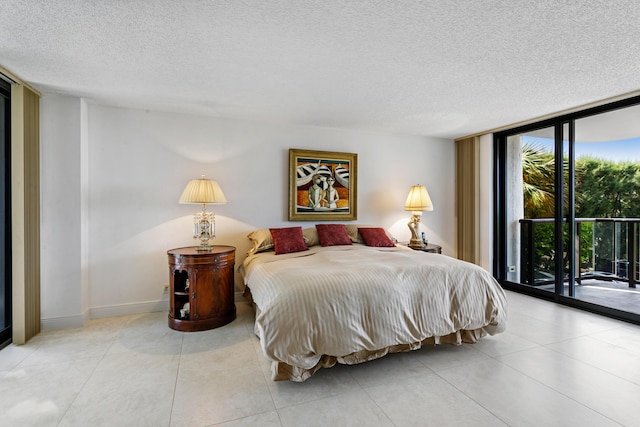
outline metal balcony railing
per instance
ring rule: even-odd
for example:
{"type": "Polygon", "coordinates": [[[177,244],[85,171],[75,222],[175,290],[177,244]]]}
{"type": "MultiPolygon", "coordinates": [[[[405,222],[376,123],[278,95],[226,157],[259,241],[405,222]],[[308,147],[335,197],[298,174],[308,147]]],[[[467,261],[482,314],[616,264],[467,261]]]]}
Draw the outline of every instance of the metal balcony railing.
{"type": "MultiPolygon", "coordinates": [[[[630,288],[635,288],[640,276],[640,263],[638,259],[640,252],[639,244],[640,218],[580,218],[575,220],[576,234],[574,259],[575,265],[575,280],[578,285],[585,279],[589,279],[627,281],[630,288]]],[[[554,219],[520,219],[520,282],[533,286],[553,283],[555,279],[554,219]]],[[[567,278],[569,256],[563,253],[564,278],[567,278]]],[[[569,237],[566,221],[563,230],[565,241],[569,237]]]]}

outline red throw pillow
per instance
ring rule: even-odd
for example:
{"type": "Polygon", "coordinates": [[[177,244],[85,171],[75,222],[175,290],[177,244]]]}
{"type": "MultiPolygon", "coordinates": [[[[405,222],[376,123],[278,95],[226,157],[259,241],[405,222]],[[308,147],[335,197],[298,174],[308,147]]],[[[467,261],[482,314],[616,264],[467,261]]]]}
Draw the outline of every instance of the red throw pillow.
{"type": "Polygon", "coordinates": [[[350,239],[344,224],[317,224],[316,227],[318,234],[320,243],[322,247],[340,245],[352,245],[351,239],[350,239]]]}
{"type": "Polygon", "coordinates": [[[387,235],[384,229],[380,228],[358,228],[358,231],[361,235],[367,246],[380,247],[394,247],[395,245],[391,239],[387,235]]]}
{"type": "Polygon", "coordinates": [[[274,247],[276,255],[297,252],[308,250],[307,244],[305,244],[301,227],[289,227],[285,228],[269,228],[274,242],[274,247]]]}

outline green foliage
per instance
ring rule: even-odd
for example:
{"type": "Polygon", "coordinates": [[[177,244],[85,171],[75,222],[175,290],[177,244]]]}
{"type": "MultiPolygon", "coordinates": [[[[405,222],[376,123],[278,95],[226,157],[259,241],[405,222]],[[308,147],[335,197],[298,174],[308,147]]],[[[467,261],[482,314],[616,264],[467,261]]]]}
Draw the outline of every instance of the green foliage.
{"type": "MultiPolygon", "coordinates": [[[[535,231],[535,239],[533,259],[533,264],[536,268],[552,272],[555,268],[555,245],[554,238],[555,234],[554,227],[554,223],[539,223],[534,225],[535,231]]],[[[595,239],[594,238],[594,222],[582,222],[580,230],[580,252],[579,256],[580,260],[580,264],[579,268],[587,269],[593,265],[593,248],[595,239]]],[[[569,237],[568,229],[565,224],[563,228],[563,237],[566,247],[569,237]]],[[[564,264],[566,269],[569,262],[565,259],[564,264]]]]}
{"type": "Polygon", "coordinates": [[[524,200],[525,218],[548,218],[553,217],[555,185],[554,157],[552,153],[545,151],[542,147],[531,144],[525,144],[522,151],[523,194],[524,200]]]}
{"type": "Polygon", "coordinates": [[[576,168],[581,170],[580,179],[576,179],[576,193],[581,195],[581,203],[576,205],[576,216],[584,218],[640,218],[640,164],[632,162],[617,162],[589,157],[582,157],[576,160],[576,168]]]}
{"type": "MultiPolygon", "coordinates": [[[[632,162],[616,162],[586,156],[575,160],[575,192],[576,196],[575,209],[577,218],[640,218],[640,163],[632,162]]],[[[553,218],[555,196],[554,183],[554,158],[552,153],[532,144],[525,144],[522,151],[523,187],[525,218],[553,218]]],[[[563,169],[567,170],[567,158],[563,169]]],[[[565,209],[567,204],[565,199],[565,209]]]]}
{"type": "MultiPolygon", "coordinates": [[[[553,218],[555,210],[555,163],[554,154],[535,144],[525,144],[522,151],[523,186],[524,206],[525,218],[535,219],[538,218],[553,218]]],[[[565,212],[568,207],[568,159],[563,159],[564,183],[564,206],[565,212]]],[[[580,177],[582,172],[579,167],[576,167],[576,177],[580,177]]],[[[581,200],[581,196],[576,193],[576,203],[581,200]]]]}
{"type": "MultiPolygon", "coordinates": [[[[618,162],[585,156],[575,160],[575,206],[576,218],[640,218],[640,163],[630,162],[618,162]]],[[[523,187],[525,218],[553,218],[555,198],[554,181],[554,154],[534,144],[525,144],[522,151],[523,187]]],[[[616,235],[613,224],[582,222],[580,237],[580,268],[586,268],[597,263],[596,269],[604,269],[616,256],[609,253],[616,235]],[[600,259],[593,260],[593,248],[595,244],[600,259]]],[[[536,224],[534,264],[539,268],[552,271],[554,267],[554,231],[553,224],[536,224]]],[[[564,158],[565,184],[567,184],[568,159],[564,158]]],[[[567,227],[563,227],[565,243],[568,237],[567,227]]],[[[565,198],[564,204],[566,212],[568,204],[565,198]]],[[[567,193],[565,186],[565,197],[567,193]]]]}

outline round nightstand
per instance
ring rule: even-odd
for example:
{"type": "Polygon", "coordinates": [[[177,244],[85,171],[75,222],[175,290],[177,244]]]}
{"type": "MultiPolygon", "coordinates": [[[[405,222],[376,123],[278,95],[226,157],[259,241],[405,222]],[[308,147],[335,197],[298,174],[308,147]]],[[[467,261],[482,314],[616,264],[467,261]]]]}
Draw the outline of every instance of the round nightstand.
{"type": "Polygon", "coordinates": [[[215,328],[229,323],[236,318],[236,308],[234,302],[234,279],[235,247],[215,245],[210,251],[198,251],[198,247],[189,247],[173,249],[167,252],[168,256],[170,275],[170,310],[168,318],[169,327],[176,330],[188,332],[215,328]]]}

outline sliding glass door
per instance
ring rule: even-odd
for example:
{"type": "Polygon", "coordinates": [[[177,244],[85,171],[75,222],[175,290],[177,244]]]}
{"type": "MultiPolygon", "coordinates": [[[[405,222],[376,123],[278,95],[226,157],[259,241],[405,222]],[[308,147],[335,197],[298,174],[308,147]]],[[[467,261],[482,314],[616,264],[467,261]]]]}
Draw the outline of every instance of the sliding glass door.
{"type": "Polygon", "coordinates": [[[543,292],[553,292],[555,284],[555,190],[555,158],[554,127],[543,128],[507,136],[506,141],[506,163],[509,169],[507,176],[505,205],[507,217],[507,268],[506,277],[509,281],[534,287],[543,292]]]}
{"type": "Polygon", "coordinates": [[[10,108],[10,85],[4,81],[0,79],[0,174],[1,178],[0,183],[0,347],[11,339],[11,231],[10,211],[11,207],[10,200],[10,108]]]}
{"type": "Polygon", "coordinates": [[[636,284],[638,280],[638,225],[640,221],[640,116],[640,104],[625,108],[575,120],[576,138],[576,214],[581,225],[581,267],[579,271],[580,284],[577,288],[576,299],[607,306],[640,315],[640,289],[636,284]]]}
{"type": "Polygon", "coordinates": [[[640,279],[639,245],[640,221],[640,119],[640,97],[631,99],[494,134],[496,158],[496,236],[494,260],[495,273],[505,287],[620,318],[640,323],[640,290],[635,285],[640,279]]]}

